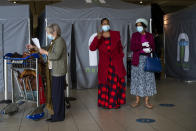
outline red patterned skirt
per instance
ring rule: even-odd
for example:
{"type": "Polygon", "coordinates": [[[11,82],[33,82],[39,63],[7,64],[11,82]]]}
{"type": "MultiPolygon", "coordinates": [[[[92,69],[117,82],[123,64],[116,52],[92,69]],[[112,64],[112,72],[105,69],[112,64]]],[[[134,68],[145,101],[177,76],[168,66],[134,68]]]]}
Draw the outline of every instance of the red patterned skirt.
{"type": "Polygon", "coordinates": [[[126,102],[126,90],[125,86],[126,86],[124,78],[119,78],[117,74],[115,74],[115,67],[110,64],[108,71],[107,82],[105,84],[101,83],[99,84],[98,91],[98,106],[101,107],[109,109],[115,108],[113,109],[120,108],[120,105],[127,103],[126,102]]]}

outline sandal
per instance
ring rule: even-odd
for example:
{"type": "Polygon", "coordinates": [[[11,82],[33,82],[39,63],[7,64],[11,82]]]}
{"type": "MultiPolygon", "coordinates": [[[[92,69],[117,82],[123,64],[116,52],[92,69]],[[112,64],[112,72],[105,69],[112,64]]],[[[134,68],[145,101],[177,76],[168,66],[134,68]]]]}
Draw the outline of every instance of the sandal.
{"type": "Polygon", "coordinates": [[[138,107],[140,104],[139,102],[135,102],[131,104],[131,107],[134,108],[138,107]]]}
{"type": "Polygon", "coordinates": [[[146,105],[145,103],[145,107],[149,109],[152,109],[153,107],[151,104],[147,103],[146,105]]]}

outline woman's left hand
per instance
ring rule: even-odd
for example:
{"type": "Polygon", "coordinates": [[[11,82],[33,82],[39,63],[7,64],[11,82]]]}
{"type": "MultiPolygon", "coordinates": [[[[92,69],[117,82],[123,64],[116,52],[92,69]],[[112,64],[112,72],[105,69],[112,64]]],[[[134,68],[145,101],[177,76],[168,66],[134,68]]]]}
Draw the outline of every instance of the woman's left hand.
{"type": "Polygon", "coordinates": [[[149,44],[149,42],[145,42],[141,44],[143,45],[141,46],[147,47],[151,46],[149,44]]]}
{"type": "Polygon", "coordinates": [[[145,48],[142,50],[146,53],[151,53],[152,49],[150,48],[145,48]]]}
{"type": "Polygon", "coordinates": [[[39,52],[41,53],[39,54],[43,54],[48,55],[48,52],[45,50],[40,48],[39,52]]]}

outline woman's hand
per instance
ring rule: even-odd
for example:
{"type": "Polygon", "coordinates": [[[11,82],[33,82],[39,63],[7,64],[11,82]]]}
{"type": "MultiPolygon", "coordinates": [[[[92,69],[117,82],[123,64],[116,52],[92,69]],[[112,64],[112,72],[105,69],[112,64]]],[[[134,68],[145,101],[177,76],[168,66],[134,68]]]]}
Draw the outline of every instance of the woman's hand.
{"type": "Polygon", "coordinates": [[[31,44],[27,44],[26,47],[28,49],[33,49],[35,47],[31,44]]]}
{"type": "Polygon", "coordinates": [[[102,32],[98,32],[97,34],[97,38],[100,39],[101,39],[102,35],[102,32]]]}
{"type": "Polygon", "coordinates": [[[150,48],[145,48],[142,50],[146,53],[151,53],[152,49],[150,48]]]}
{"type": "Polygon", "coordinates": [[[145,47],[149,47],[149,45],[150,47],[149,42],[146,42],[142,43],[142,46],[145,47]]]}
{"type": "Polygon", "coordinates": [[[40,48],[39,50],[40,54],[43,54],[48,55],[48,52],[45,50],[40,48]]]}

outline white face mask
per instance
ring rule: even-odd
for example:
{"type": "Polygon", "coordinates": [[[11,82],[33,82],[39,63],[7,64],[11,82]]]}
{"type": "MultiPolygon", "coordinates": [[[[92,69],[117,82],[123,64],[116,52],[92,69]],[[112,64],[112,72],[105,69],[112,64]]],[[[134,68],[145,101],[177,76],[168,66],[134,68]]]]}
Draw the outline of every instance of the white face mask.
{"type": "Polygon", "coordinates": [[[139,33],[143,32],[144,28],[143,30],[143,26],[137,26],[137,30],[139,33]]]}
{"type": "Polygon", "coordinates": [[[49,40],[54,40],[54,37],[52,35],[48,34],[47,36],[49,40]]]}
{"type": "Polygon", "coordinates": [[[106,32],[110,30],[110,26],[108,25],[103,25],[102,27],[102,31],[106,32]]]}

